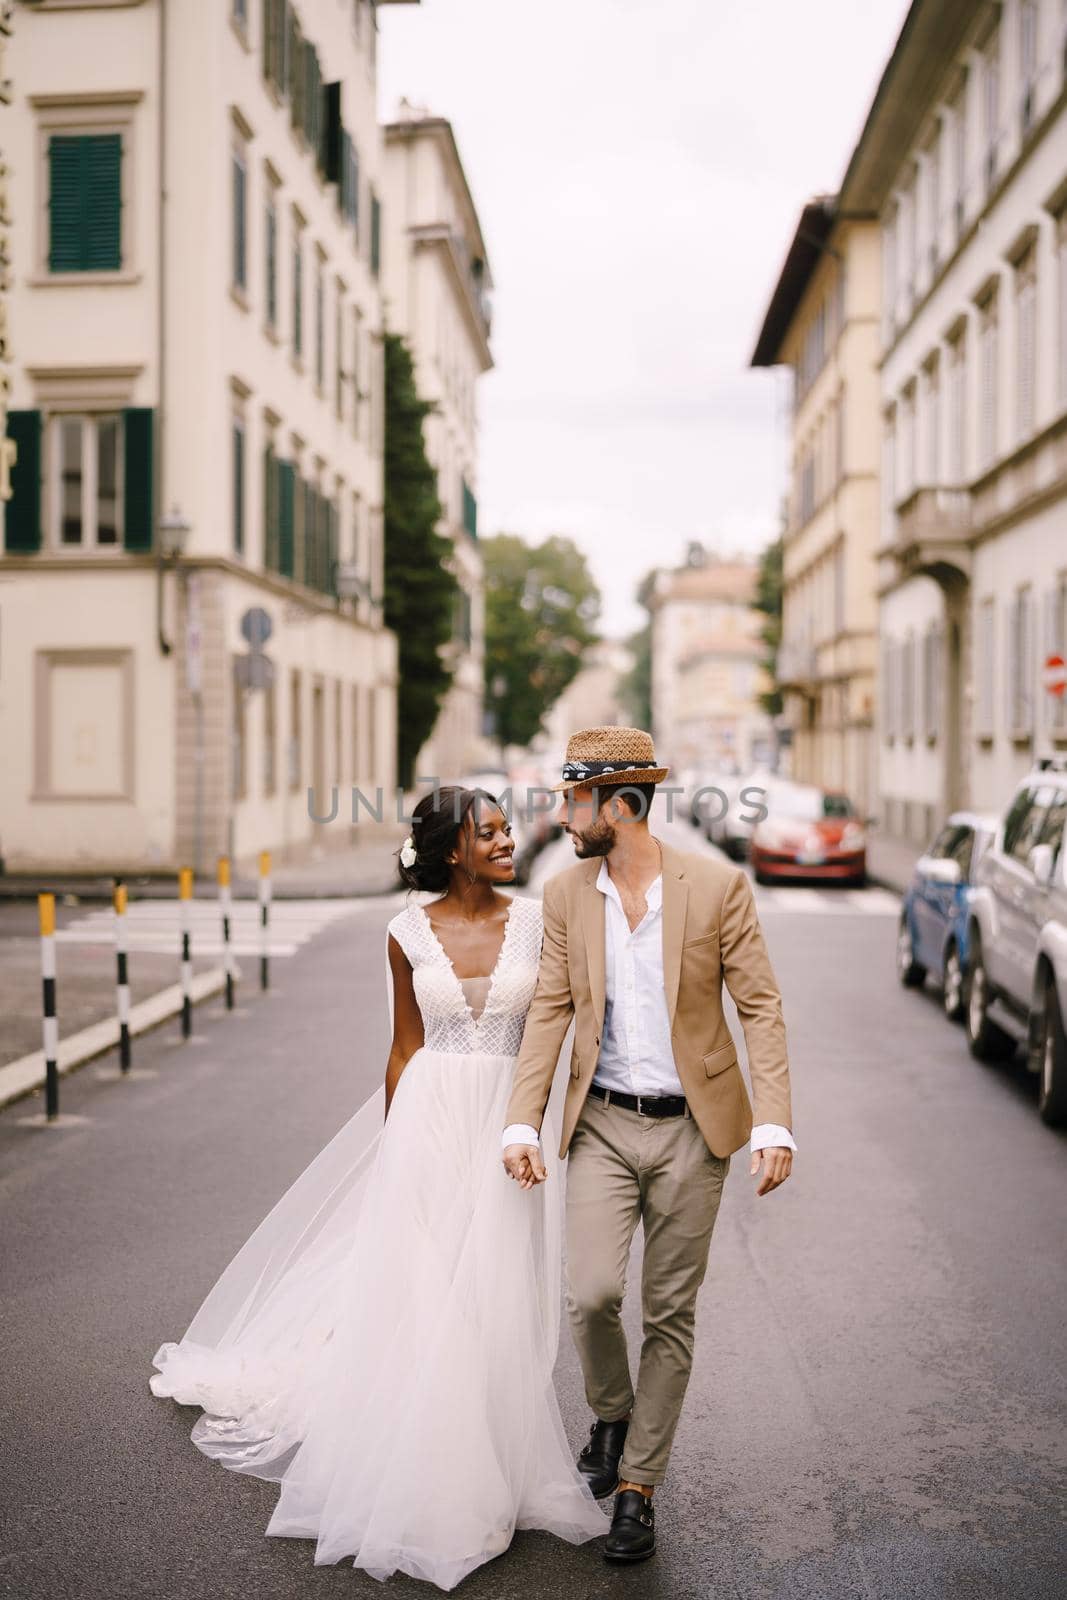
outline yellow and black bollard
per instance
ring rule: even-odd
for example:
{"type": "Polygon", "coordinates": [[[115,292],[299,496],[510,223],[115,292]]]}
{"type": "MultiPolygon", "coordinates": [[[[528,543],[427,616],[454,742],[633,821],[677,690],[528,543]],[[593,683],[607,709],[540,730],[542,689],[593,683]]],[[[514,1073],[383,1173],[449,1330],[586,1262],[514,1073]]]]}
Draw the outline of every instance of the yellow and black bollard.
{"type": "Polygon", "coordinates": [[[260,971],[261,989],[265,991],[269,988],[269,917],[271,901],[271,858],[269,850],[262,850],[259,855],[259,897],[261,942],[260,957],[260,971]]]}
{"type": "Polygon", "coordinates": [[[42,892],[38,894],[39,926],[41,941],[41,964],[43,991],[43,1042],[46,1072],[46,1120],[55,1120],[59,1113],[58,1069],[58,1026],[56,1008],[55,921],[55,899],[52,893],[42,892]]]}
{"type": "Polygon", "coordinates": [[[180,868],[179,873],[179,902],[181,945],[181,986],[182,996],[181,1019],[181,1032],[183,1039],[189,1039],[192,1029],[192,969],[191,946],[191,913],[193,886],[193,873],[191,868],[180,868]]]}
{"type": "Polygon", "coordinates": [[[131,1049],[129,1023],[130,1013],[130,993],[128,980],[126,923],[127,897],[126,887],[120,880],[116,880],[113,896],[117,966],[117,1010],[120,1034],[120,1065],[122,1073],[129,1071],[131,1060],[131,1049]]]}
{"type": "Polygon", "coordinates": [[[225,976],[225,1002],[227,1011],[234,1008],[234,991],[235,969],[231,940],[231,865],[228,857],[220,856],[217,863],[217,878],[219,902],[221,910],[224,966],[225,976]]]}

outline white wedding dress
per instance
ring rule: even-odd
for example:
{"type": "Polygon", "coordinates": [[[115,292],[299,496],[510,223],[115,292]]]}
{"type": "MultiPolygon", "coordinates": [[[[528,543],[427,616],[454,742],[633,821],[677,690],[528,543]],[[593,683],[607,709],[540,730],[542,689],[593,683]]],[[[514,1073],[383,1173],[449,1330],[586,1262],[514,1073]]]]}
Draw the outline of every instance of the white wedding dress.
{"type": "Polygon", "coordinates": [[[422,906],[412,901],[388,925],[411,963],[426,1040],[402,1072],[384,1128],[384,1087],[375,1092],[295,1181],[219,1277],[180,1342],[162,1343],[152,1360],[151,1391],[203,1409],[190,1435],[197,1448],[229,1469],[280,1482],[280,1493],[266,1534],[316,1540],[315,1566],[345,1558],[381,1580],[398,1570],[450,1590],[474,1568],[506,1550],[516,1529],[543,1529],[576,1543],[607,1533],[607,1520],[574,1465],[551,1380],[559,1336],[561,1173],[528,1192],[506,1177],[501,1160],[501,1138],[513,1069],[536,979],[542,936],[541,906],[531,899],[512,899],[496,969],[488,981],[459,979],[422,906]]]}

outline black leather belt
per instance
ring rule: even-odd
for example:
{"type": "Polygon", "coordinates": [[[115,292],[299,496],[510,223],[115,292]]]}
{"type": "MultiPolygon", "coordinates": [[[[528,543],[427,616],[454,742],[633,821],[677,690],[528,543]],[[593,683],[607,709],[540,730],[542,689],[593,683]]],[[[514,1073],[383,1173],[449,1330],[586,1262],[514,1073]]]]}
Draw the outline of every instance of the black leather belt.
{"type": "Polygon", "coordinates": [[[690,1114],[685,1096],[637,1096],[607,1089],[594,1083],[589,1088],[589,1094],[604,1102],[637,1112],[642,1115],[654,1117],[670,1117],[690,1114]]]}

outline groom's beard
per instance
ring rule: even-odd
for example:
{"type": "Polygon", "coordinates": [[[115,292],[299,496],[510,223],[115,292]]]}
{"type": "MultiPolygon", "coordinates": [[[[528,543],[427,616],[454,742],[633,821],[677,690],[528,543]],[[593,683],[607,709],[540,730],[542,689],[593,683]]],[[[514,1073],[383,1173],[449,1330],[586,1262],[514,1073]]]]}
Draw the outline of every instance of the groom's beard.
{"type": "Polygon", "coordinates": [[[586,830],[571,832],[576,845],[576,852],[580,858],[591,858],[609,855],[617,841],[617,830],[613,824],[605,822],[598,822],[586,830]]]}

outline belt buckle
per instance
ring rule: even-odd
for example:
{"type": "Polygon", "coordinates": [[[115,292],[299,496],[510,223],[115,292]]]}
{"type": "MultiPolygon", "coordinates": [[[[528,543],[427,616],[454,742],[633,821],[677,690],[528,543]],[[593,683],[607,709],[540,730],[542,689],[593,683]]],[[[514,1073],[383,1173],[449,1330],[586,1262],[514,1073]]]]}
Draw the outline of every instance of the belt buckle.
{"type": "Polygon", "coordinates": [[[647,1097],[642,1097],[640,1094],[636,1096],[637,1106],[637,1111],[639,1115],[651,1115],[651,1113],[647,1113],[643,1110],[642,1103],[642,1099],[647,1097]]]}

